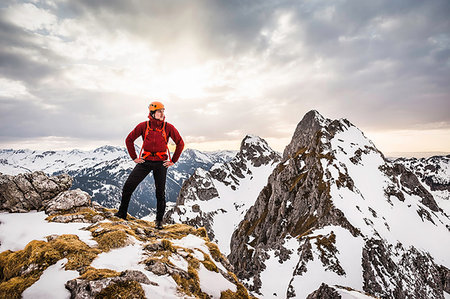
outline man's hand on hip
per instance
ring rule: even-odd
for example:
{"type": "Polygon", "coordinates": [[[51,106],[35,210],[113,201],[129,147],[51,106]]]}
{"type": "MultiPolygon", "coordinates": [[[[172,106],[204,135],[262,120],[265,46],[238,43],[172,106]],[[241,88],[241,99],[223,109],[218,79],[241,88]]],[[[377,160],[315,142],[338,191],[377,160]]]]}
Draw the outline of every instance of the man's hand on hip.
{"type": "Polygon", "coordinates": [[[164,162],[163,165],[168,168],[169,167],[175,164],[171,161],[168,160],[164,162]]]}

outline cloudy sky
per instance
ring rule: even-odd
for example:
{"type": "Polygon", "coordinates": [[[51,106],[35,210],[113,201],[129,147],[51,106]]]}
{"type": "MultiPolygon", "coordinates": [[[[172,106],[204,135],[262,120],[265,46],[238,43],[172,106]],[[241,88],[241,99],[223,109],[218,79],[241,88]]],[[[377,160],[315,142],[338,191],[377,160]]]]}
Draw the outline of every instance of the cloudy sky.
{"type": "Polygon", "coordinates": [[[0,6],[0,148],[61,149],[90,149],[106,144],[123,146],[126,135],[140,122],[146,120],[148,103],[155,99],[165,103],[167,120],[178,128],[188,147],[204,150],[237,149],[242,138],[247,134],[256,134],[266,139],[273,148],[280,151],[288,144],[297,124],[306,112],[314,108],[327,118],[347,118],[358,127],[384,152],[439,151],[450,152],[450,0],[371,1],[351,0],[267,0],[261,1],[247,0],[168,0],[160,1],[66,0],[18,1],[2,0],[0,6]]]}

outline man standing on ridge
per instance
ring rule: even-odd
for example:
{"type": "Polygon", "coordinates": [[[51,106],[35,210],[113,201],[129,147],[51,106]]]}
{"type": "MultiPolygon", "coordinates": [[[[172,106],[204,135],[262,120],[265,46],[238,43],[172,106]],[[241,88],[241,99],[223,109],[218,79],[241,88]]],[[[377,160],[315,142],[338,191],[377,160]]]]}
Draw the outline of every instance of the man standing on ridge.
{"type": "Polygon", "coordinates": [[[165,211],[166,204],[165,199],[165,188],[167,168],[173,165],[179,158],[184,146],[184,142],[176,128],[171,124],[165,121],[165,109],[163,103],[154,101],[149,106],[149,121],[138,124],[134,130],[130,132],[125,141],[129,155],[134,161],[136,165],[126,181],[123,188],[121,204],[118,211],[115,216],[126,219],[129,202],[132,194],[141,181],[153,170],[157,203],[156,228],[162,230],[162,222],[165,211]],[[134,142],[140,135],[143,139],[143,145],[138,157],[135,153],[134,142]],[[170,152],[167,145],[169,136],[176,144],[176,149],[172,158],[170,158],[170,152]]]}

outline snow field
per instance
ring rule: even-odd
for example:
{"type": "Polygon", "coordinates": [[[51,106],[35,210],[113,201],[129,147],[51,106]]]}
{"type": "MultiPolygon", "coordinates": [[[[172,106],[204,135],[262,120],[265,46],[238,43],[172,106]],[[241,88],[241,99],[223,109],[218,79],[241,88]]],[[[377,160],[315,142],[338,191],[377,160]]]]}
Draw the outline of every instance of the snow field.
{"type": "Polygon", "coordinates": [[[338,251],[336,258],[346,274],[343,277],[330,270],[326,270],[320,259],[321,252],[317,247],[315,240],[311,240],[313,255],[313,260],[306,263],[307,272],[300,276],[294,276],[293,272],[299,261],[299,255],[297,251],[302,241],[291,237],[285,239],[284,247],[290,250],[292,253],[289,259],[281,264],[279,258],[275,256],[273,250],[267,252],[270,257],[265,263],[266,268],[261,274],[262,287],[261,288],[262,298],[273,298],[273,293],[277,293],[277,297],[283,298],[287,295],[288,286],[291,285],[295,289],[296,298],[305,298],[311,293],[319,288],[323,282],[331,286],[337,284],[351,287],[358,290],[362,289],[363,284],[361,260],[364,243],[363,239],[359,237],[355,239],[346,229],[336,226],[328,226],[321,229],[313,231],[308,237],[322,235],[324,236],[329,234],[333,231],[336,236],[336,247],[338,251]]]}
{"type": "MultiPolygon", "coordinates": [[[[420,250],[430,253],[435,259],[437,263],[450,267],[450,256],[447,251],[450,246],[450,235],[445,225],[450,225],[450,220],[441,213],[435,213],[421,203],[421,198],[415,195],[410,195],[403,191],[405,201],[401,201],[395,196],[390,197],[391,205],[384,194],[388,186],[396,185],[378,168],[386,164],[379,153],[373,150],[361,155],[361,159],[357,165],[350,160],[356,148],[370,144],[360,131],[355,128],[338,134],[331,140],[333,151],[340,163],[339,165],[334,164],[325,169],[338,169],[342,173],[347,174],[353,179],[355,192],[345,188],[338,188],[335,183],[331,184],[331,197],[335,206],[343,212],[351,224],[360,229],[365,236],[372,237],[377,234],[392,244],[402,243],[406,248],[413,246],[420,250]],[[422,220],[417,211],[421,209],[428,210],[435,224],[426,219],[422,220]],[[346,140],[345,144],[338,140],[346,140]],[[374,210],[375,216],[370,209],[374,210]]],[[[331,170],[332,177],[337,180],[337,174],[331,170]]]]}

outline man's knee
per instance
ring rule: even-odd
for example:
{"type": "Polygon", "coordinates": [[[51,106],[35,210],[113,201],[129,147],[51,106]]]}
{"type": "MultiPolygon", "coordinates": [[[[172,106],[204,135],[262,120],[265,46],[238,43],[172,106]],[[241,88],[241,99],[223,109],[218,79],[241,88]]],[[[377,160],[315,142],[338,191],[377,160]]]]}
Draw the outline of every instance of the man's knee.
{"type": "Polygon", "coordinates": [[[165,201],[165,192],[163,189],[162,191],[156,190],[156,197],[158,201],[165,201]]]}

